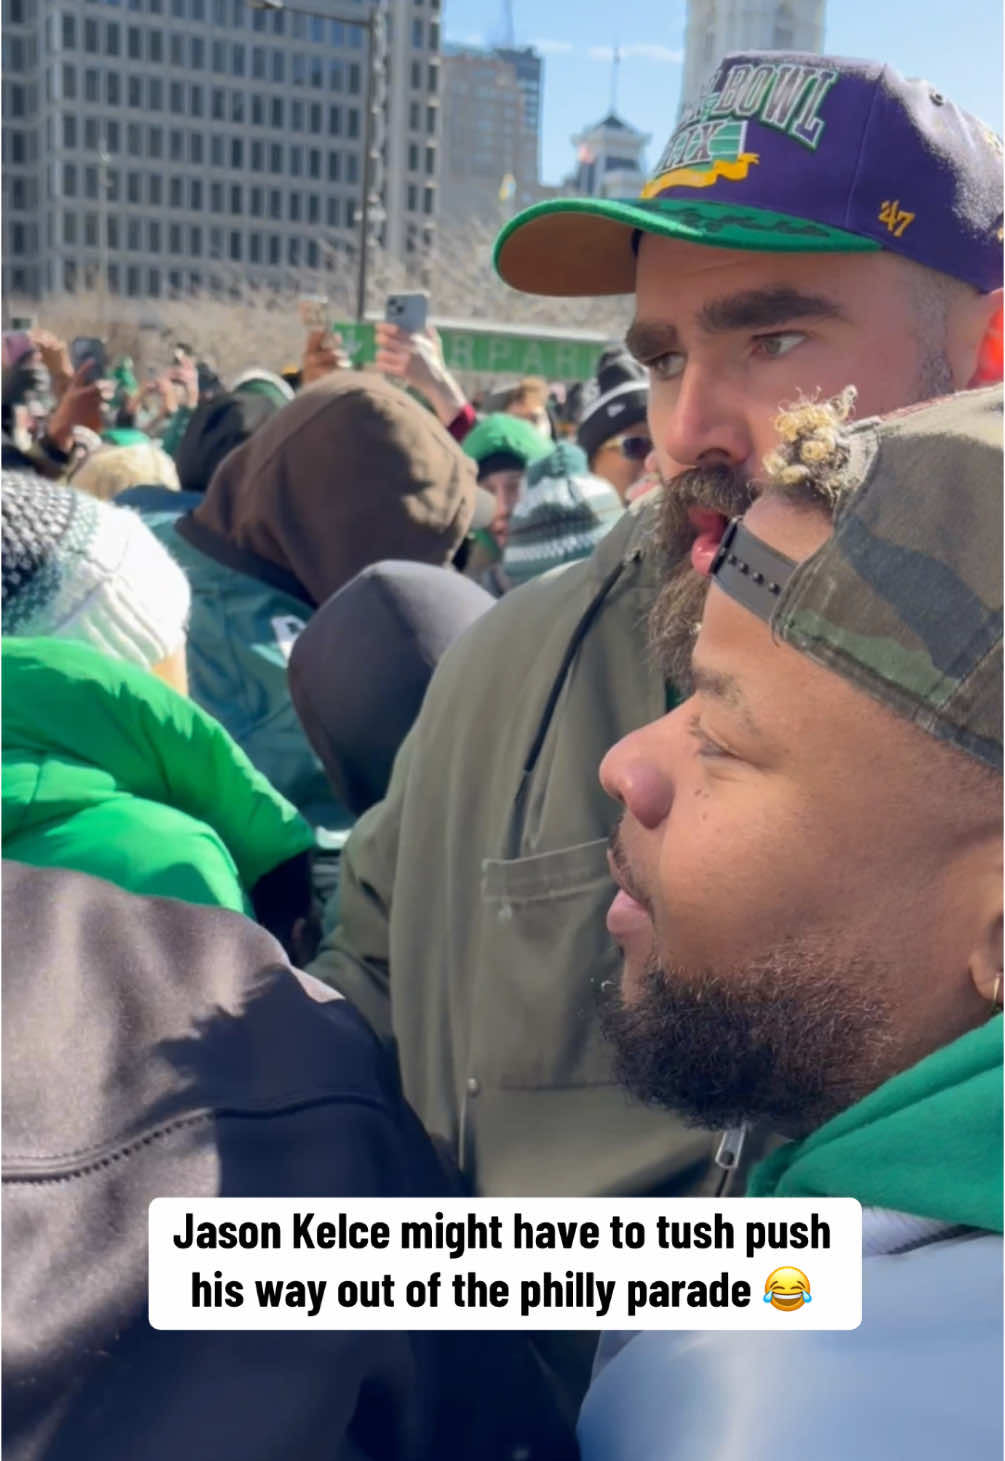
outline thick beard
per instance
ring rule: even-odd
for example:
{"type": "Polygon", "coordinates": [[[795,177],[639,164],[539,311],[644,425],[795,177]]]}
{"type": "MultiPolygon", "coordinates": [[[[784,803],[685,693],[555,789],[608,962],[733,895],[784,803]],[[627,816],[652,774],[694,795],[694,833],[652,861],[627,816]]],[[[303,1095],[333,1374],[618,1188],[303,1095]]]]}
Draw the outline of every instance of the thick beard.
{"type": "Polygon", "coordinates": [[[689,554],[696,533],[687,516],[688,509],[698,506],[721,512],[727,519],[744,513],[756,495],[751,481],[731,467],[724,466],[711,468],[695,468],[684,472],[665,484],[658,522],[654,528],[654,543],[663,565],[664,582],[647,620],[650,654],[662,674],[683,695],[690,693],[690,669],[691,657],[704,606],[709,579],[692,568],[689,554]]]}
{"type": "Polygon", "coordinates": [[[863,955],[838,964],[808,940],[800,940],[729,973],[664,968],[653,958],[631,1003],[625,1003],[616,984],[600,996],[602,1026],[615,1051],[617,1077],[642,1102],[671,1109],[696,1125],[717,1128],[764,1121],[773,1131],[798,1137],[819,1126],[879,1085],[889,1072],[892,1040],[890,1011],[878,992],[885,987],[883,971],[863,955]]]}

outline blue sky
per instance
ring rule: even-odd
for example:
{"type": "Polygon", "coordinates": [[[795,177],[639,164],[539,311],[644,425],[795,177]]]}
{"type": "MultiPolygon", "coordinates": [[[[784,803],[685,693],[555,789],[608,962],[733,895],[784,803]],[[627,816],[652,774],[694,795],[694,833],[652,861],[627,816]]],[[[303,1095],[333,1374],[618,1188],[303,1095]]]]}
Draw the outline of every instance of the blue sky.
{"type": "MultiPolygon", "coordinates": [[[[517,43],[537,45],[546,58],[542,135],[542,178],[557,183],[573,166],[570,135],[607,112],[610,96],[612,49],[616,43],[622,51],[617,109],[626,120],[653,137],[648,160],[662,147],[673,128],[680,86],[685,12],[684,0],[636,0],[624,10],[609,0],[547,0],[547,4],[512,0],[517,43]]],[[[825,46],[834,53],[884,59],[909,76],[924,76],[958,103],[1001,130],[1003,33],[1001,0],[829,0],[825,46]]],[[[496,44],[502,40],[503,0],[444,0],[445,39],[471,44],[496,44]]]]}

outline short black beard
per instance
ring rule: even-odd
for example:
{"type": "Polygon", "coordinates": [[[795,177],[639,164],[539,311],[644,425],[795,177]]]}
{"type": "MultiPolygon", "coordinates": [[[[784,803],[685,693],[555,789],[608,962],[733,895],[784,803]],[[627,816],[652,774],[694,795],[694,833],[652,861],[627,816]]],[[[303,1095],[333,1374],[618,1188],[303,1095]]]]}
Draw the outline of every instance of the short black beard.
{"type": "Polygon", "coordinates": [[[727,519],[743,514],[757,495],[750,480],[729,466],[690,469],[664,484],[660,518],[654,529],[654,543],[663,565],[663,585],[648,617],[649,650],[662,675],[684,696],[690,693],[690,662],[710,580],[692,567],[689,555],[696,533],[688,518],[688,508],[698,506],[722,513],[727,519]]]}
{"type": "Polygon", "coordinates": [[[653,962],[644,974],[641,990],[628,1005],[615,984],[600,995],[602,1026],[615,1051],[617,1079],[644,1103],[671,1109],[695,1125],[716,1129],[761,1121],[778,1133],[801,1137],[862,1098],[890,1074],[891,1018],[880,994],[884,974],[865,958],[854,958],[839,966],[802,939],[727,976],[717,971],[667,970],[653,962]]]}

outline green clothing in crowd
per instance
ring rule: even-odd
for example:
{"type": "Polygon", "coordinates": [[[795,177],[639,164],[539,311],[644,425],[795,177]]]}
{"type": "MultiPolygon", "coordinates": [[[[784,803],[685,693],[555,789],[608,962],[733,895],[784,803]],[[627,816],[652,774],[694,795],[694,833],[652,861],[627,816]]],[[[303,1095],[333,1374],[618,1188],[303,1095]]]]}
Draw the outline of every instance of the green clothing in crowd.
{"type": "Polygon", "coordinates": [[[27,638],[2,641],[2,831],[4,856],[38,866],[64,867],[102,877],[130,891],[252,913],[248,893],[267,872],[312,847],[311,828],[257,770],[218,722],[150,673],[71,640],[27,638]]]}

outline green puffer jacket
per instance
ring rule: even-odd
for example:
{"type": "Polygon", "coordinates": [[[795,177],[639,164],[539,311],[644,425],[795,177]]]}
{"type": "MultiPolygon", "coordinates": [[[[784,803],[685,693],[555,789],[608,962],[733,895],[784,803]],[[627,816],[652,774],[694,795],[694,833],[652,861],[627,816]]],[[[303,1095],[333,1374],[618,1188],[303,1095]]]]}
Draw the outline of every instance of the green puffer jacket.
{"type": "Polygon", "coordinates": [[[2,651],[2,831],[4,856],[39,866],[56,866],[94,874],[138,894],[165,896],[252,913],[248,893],[265,874],[313,846],[312,829],[256,769],[216,721],[151,674],[75,641],[41,638],[4,639],[2,651]]]}
{"type": "Polygon", "coordinates": [[[307,603],[262,579],[218,561],[191,544],[175,529],[176,518],[164,512],[144,519],[184,570],[192,589],[192,612],[187,653],[190,693],[199,705],[217,717],[271,783],[293,802],[317,830],[316,842],[327,849],[341,846],[353,821],[351,814],[334,796],[321,763],[309,745],[288,694],[287,663],[294,642],[314,611],[307,603]]]}

